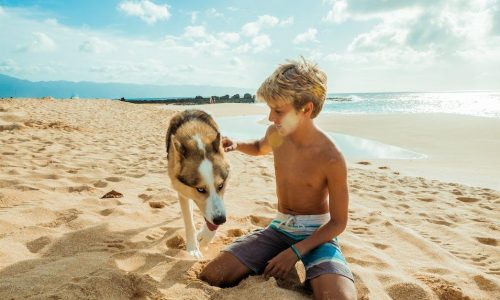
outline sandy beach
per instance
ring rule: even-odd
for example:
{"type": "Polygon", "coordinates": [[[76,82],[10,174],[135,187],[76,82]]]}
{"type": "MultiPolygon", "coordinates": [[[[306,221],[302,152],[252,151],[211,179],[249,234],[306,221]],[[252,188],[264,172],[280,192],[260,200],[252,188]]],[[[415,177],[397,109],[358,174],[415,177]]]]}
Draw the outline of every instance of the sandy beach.
{"type": "MultiPolygon", "coordinates": [[[[183,106],[141,105],[109,100],[4,99],[0,104],[0,299],[248,299],[311,299],[311,293],[302,286],[304,271],[300,262],[284,281],[251,276],[235,287],[224,289],[210,286],[196,278],[204,264],[236,238],[268,224],[276,213],[273,156],[250,157],[234,151],[226,155],[232,169],[225,197],[228,220],[219,230],[211,246],[203,251],[204,260],[196,261],[185,252],[184,228],[177,197],[168,180],[164,137],[170,117],[183,106]],[[118,198],[101,198],[112,190],[123,194],[118,198]]],[[[317,124],[324,130],[375,140],[425,154],[428,158],[411,160],[379,159],[349,160],[350,220],[347,229],[339,238],[345,256],[354,274],[359,299],[500,299],[500,293],[500,144],[500,119],[437,114],[345,115],[330,113],[319,117],[317,124]]],[[[268,113],[265,106],[242,104],[197,105],[218,117],[268,113]]],[[[201,226],[203,219],[195,209],[197,225],[201,226]]]]}

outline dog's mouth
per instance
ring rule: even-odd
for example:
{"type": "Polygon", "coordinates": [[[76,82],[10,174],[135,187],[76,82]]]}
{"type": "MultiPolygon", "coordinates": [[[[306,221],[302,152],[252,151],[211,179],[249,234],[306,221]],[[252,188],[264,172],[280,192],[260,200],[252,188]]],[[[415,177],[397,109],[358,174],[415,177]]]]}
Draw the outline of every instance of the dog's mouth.
{"type": "Polygon", "coordinates": [[[218,229],[217,228],[220,226],[210,223],[212,222],[210,222],[205,218],[204,217],[207,226],[210,231],[214,231],[218,229]]]}

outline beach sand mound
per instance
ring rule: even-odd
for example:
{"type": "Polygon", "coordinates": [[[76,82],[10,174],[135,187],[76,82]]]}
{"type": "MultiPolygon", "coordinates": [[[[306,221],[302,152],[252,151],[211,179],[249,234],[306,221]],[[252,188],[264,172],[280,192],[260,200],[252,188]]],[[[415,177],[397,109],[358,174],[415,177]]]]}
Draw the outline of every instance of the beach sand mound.
{"type": "MultiPolygon", "coordinates": [[[[197,262],[185,250],[184,227],[175,191],[171,187],[167,176],[164,137],[172,112],[153,105],[138,105],[108,100],[25,100],[0,101],[0,122],[23,124],[16,130],[2,130],[0,141],[0,299],[311,299],[311,292],[302,285],[305,274],[300,264],[281,281],[252,275],[233,288],[212,287],[196,278],[203,266],[221,250],[237,238],[264,226],[273,218],[276,209],[272,156],[254,158],[237,153],[226,154],[232,168],[225,199],[229,216],[208,249],[202,249],[205,259],[197,262]],[[122,198],[100,198],[111,190],[120,191],[122,198]]],[[[350,170],[350,223],[340,239],[343,251],[355,275],[358,299],[500,299],[500,271],[499,230],[500,192],[493,190],[394,174],[373,164],[373,169],[360,169],[355,163],[350,170]]],[[[198,228],[205,222],[195,208],[195,218],[198,228]]]]}

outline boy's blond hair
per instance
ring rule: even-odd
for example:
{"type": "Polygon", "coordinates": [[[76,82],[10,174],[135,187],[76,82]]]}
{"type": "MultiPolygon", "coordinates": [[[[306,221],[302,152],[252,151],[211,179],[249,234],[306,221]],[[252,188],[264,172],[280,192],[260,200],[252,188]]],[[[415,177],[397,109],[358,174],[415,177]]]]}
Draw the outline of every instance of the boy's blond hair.
{"type": "Polygon", "coordinates": [[[303,108],[307,102],[312,102],[314,107],[310,118],[315,118],[321,110],[326,97],[327,87],[327,77],[325,73],[319,69],[316,65],[302,57],[300,61],[290,60],[286,63],[279,66],[272,75],[267,78],[261,85],[257,92],[257,97],[271,105],[281,105],[291,103],[297,111],[303,108]]]}

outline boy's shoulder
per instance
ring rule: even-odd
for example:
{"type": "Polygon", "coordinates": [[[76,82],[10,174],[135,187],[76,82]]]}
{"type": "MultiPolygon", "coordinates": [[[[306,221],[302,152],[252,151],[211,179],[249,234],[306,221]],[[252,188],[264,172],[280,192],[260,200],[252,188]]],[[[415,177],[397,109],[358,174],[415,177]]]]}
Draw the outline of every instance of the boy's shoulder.
{"type": "Polygon", "coordinates": [[[331,164],[344,163],[344,159],[342,153],[331,138],[325,133],[319,130],[318,138],[316,144],[316,151],[318,151],[318,159],[325,163],[325,167],[331,164]]]}

